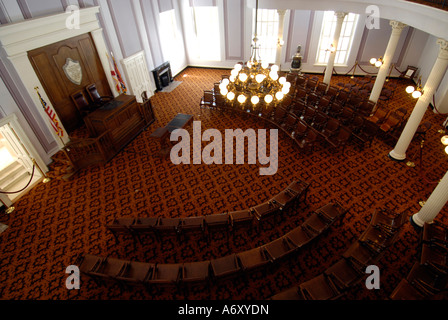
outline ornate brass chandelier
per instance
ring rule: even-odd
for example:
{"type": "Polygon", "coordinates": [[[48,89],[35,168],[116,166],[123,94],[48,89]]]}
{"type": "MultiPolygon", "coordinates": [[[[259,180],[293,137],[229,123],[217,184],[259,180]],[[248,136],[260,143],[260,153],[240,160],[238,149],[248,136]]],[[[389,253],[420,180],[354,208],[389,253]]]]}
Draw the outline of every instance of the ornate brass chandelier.
{"type": "Polygon", "coordinates": [[[279,77],[279,67],[275,65],[270,66],[269,63],[261,61],[259,54],[260,47],[258,42],[257,33],[258,9],[258,0],[257,0],[256,5],[255,36],[253,40],[251,58],[246,64],[236,64],[228,79],[223,79],[220,85],[220,91],[222,95],[226,97],[228,101],[234,101],[235,99],[242,105],[249,101],[255,106],[262,100],[267,104],[273,103],[276,104],[283,100],[284,96],[289,93],[291,86],[285,77],[279,77]]]}

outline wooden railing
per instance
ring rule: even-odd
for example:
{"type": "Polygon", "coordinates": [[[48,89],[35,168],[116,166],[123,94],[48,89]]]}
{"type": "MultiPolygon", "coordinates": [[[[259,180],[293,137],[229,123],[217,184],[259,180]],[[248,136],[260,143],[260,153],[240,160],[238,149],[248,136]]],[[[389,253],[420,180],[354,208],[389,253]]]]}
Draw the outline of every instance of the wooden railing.
{"type": "MultiPolygon", "coordinates": [[[[114,156],[115,152],[110,139],[110,132],[106,131],[98,137],[94,138],[77,139],[69,142],[63,149],[69,163],[74,169],[70,176],[71,176],[78,171],[89,166],[99,164],[104,164],[114,156]]],[[[65,179],[71,178],[68,175],[65,179]]]]}

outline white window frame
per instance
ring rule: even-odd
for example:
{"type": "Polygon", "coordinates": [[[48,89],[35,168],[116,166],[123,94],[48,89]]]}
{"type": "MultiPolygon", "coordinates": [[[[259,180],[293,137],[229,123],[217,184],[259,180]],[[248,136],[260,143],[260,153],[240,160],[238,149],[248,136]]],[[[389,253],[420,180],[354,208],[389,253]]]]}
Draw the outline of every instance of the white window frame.
{"type": "MultiPolygon", "coordinates": [[[[335,66],[347,66],[348,61],[351,53],[355,32],[356,31],[359,19],[359,15],[352,13],[348,13],[344,19],[342,27],[335,59],[335,66]],[[350,29],[347,28],[351,25],[350,29]]],[[[330,54],[327,50],[333,41],[337,20],[337,18],[333,11],[326,11],[323,15],[322,27],[321,30],[315,62],[315,65],[327,65],[330,54]],[[321,59],[321,55],[324,55],[324,59],[321,59]],[[329,34],[327,29],[331,30],[329,34]]]]}
{"type": "Polygon", "coordinates": [[[191,6],[195,37],[196,43],[196,58],[200,60],[211,61],[222,61],[220,29],[219,11],[217,6],[198,6],[200,7],[191,6]],[[204,30],[199,30],[200,26],[198,26],[198,17],[197,13],[203,10],[205,8],[210,9],[210,8],[214,11],[213,14],[216,25],[215,24],[216,30],[208,29],[207,32],[203,33],[204,30]],[[213,55],[208,54],[213,50],[214,51],[213,55]],[[201,54],[206,53],[205,56],[201,54]],[[203,35],[204,39],[200,36],[203,35]]]}
{"type": "Polygon", "coordinates": [[[260,57],[262,61],[266,61],[270,63],[275,63],[276,59],[276,55],[278,43],[278,39],[279,17],[278,13],[276,9],[258,9],[258,21],[255,21],[256,13],[256,9],[253,9],[253,21],[252,40],[255,35],[255,23],[257,23],[257,36],[259,40],[260,49],[259,51],[260,57]]]}

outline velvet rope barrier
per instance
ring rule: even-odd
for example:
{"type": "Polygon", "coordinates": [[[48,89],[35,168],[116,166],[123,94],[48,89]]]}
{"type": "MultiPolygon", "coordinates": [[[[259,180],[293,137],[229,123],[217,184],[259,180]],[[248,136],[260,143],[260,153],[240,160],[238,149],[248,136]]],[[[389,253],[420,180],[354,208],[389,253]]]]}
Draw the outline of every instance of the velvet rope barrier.
{"type": "Polygon", "coordinates": [[[18,191],[14,192],[8,192],[0,191],[0,194],[7,194],[11,195],[12,194],[16,194],[21,192],[27,189],[28,187],[31,183],[34,177],[35,169],[35,165],[33,165],[33,167],[31,177],[29,181],[25,187],[18,191]]]}

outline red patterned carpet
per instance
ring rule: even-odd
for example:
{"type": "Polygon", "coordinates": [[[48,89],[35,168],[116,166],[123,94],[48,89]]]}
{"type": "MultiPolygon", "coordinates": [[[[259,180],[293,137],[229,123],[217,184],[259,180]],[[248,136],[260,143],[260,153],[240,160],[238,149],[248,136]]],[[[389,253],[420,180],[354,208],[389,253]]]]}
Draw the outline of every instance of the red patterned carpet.
{"type": "MultiPolygon", "coordinates": [[[[108,164],[83,170],[69,183],[55,178],[49,184],[40,184],[15,204],[16,211],[10,215],[1,214],[0,222],[10,227],[0,235],[2,258],[0,264],[0,295],[2,299],[11,300],[31,299],[36,300],[109,300],[113,299],[132,300],[212,299],[257,300],[267,299],[279,292],[314,277],[339,260],[341,256],[366,228],[375,209],[386,206],[399,211],[409,208],[412,213],[419,212],[419,201],[427,199],[436,185],[427,182],[441,179],[448,167],[438,131],[445,117],[428,111],[424,120],[433,124],[426,141],[424,152],[424,173],[427,180],[421,179],[419,162],[414,169],[389,159],[388,154],[394,147],[377,138],[370,147],[362,151],[350,144],[341,152],[335,152],[323,145],[308,153],[301,152],[289,138],[279,136],[279,170],[274,176],[259,176],[259,165],[173,165],[169,160],[153,156],[159,146],[148,137],[156,128],[166,125],[178,112],[194,115],[194,120],[201,120],[203,129],[214,128],[222,132],[226,129],[269,129],[266,124],[251,117],[236,116],[211,110],[200,111],[199,103],[204,90],[210,90],[227,70],[188,68],[174,79],[183,83],[171,93],[157,93],[152,99],[157,121],[139,136],[108,164]],[[221,285],[213,285],[209,290],[193,290],[186,296],[179,292],[168,290],[155,294],[137,288],[130,291],[121,290],[117,285],[98,287],[93,281],[83,277],[79,293],[69,292],[65,289],[66,267],[74,263],[76,256],[82,252],[121,259],[161,263],[173,263],[205,260],[251,249],[278,238],[302,223],[311,212],[330,201],[338,201],[349,209],[341,225],[332,226],[328,233],[269,272],[255,273],[248,278],[239,278],[221,285]],[[302,204],[299,210],[270,229],[258,232],[235,234],[228,239],[216,239],[210,244],[195,237],[179,242],[136,244],[129,238],[116,241],[104,226],[119,217],[188,217],[246,209],[268,200],[298,178],[311,184],[306,205],[302,204]]],[[[407,222],[397,242],[388,250],[378,265],[381,271],[381,289],[370,291],[362,284],[353,287],[343,299],[350,300],[385,300],[418,259],[419,233],[407,222]]],[[[411,111],[415,101],[404,92],[405,82],[391,79],[400,85],[389,108],[407,107],[411,111]]],[[[409,158],[419,149],[419,141],[414,141],[408,153],[409,158]]],[[[333,82],[350,81],[350,77],[334,76],[333,82]]],[[[437,219],[448,222],[446,207],[437,219]]]]}

